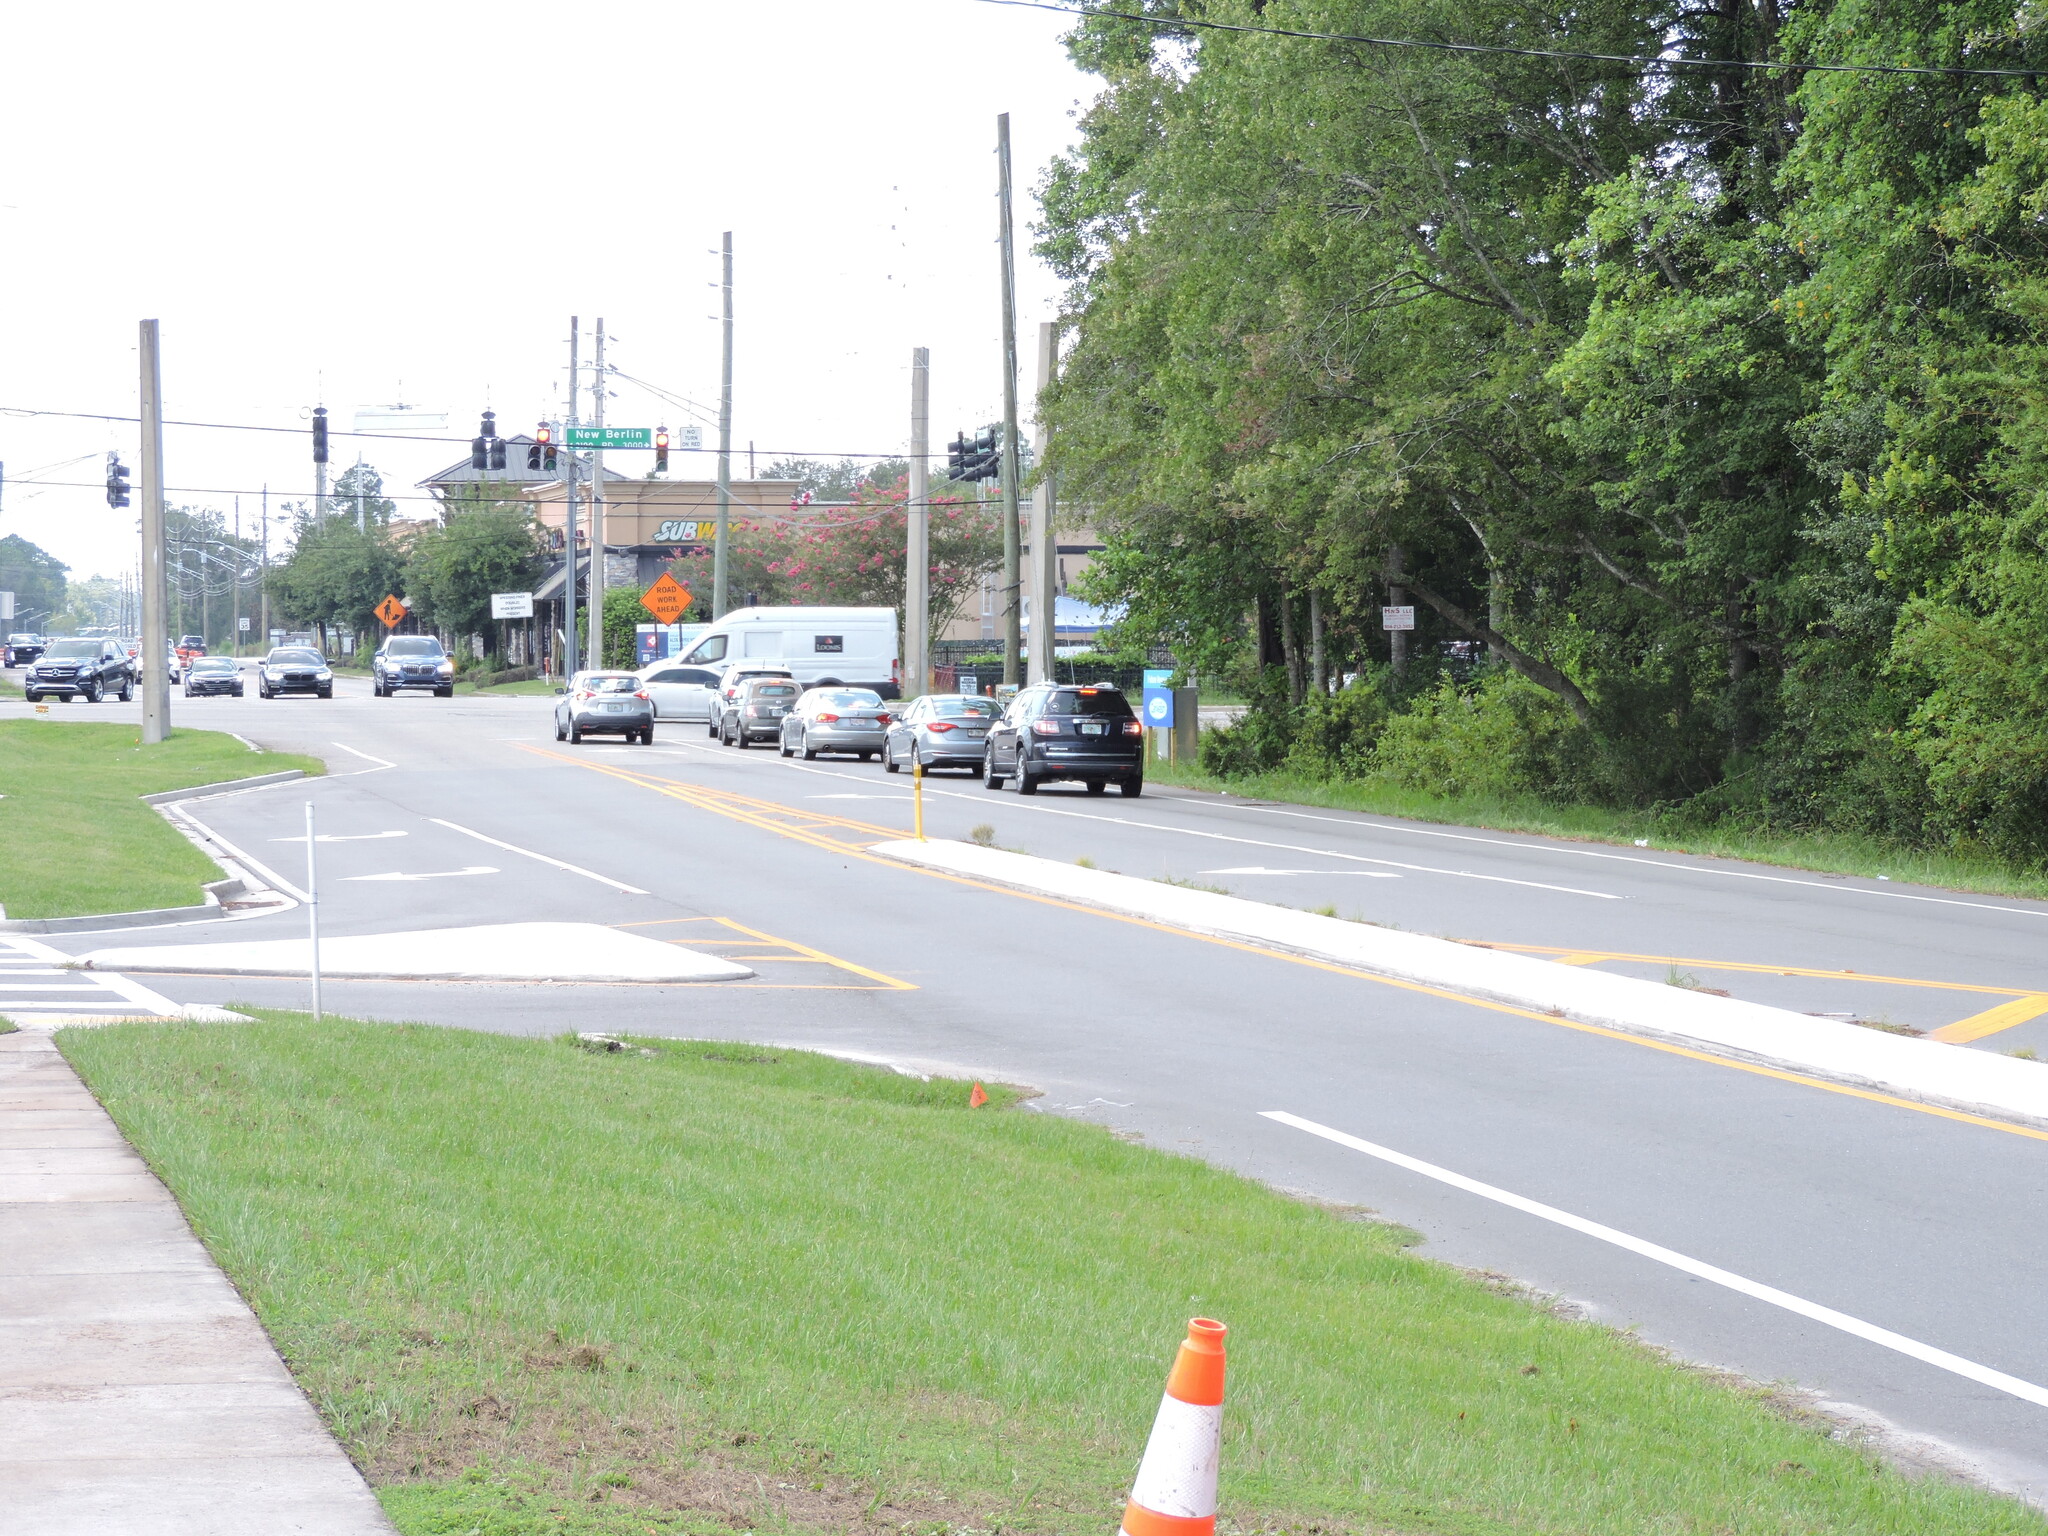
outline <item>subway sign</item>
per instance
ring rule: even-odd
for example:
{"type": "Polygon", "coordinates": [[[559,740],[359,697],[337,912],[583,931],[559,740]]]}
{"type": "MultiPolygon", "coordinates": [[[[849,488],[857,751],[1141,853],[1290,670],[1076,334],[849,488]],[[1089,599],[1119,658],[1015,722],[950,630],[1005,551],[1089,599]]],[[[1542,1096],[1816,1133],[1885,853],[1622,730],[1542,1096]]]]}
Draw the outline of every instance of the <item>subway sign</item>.
{"type": "Polygon", "coordinates": [[[710,519],[696,520],[671,519],[660,522],[656,530],[653,542],[659,544],[684,544],[716,541],[716,522],[710,519]]]}

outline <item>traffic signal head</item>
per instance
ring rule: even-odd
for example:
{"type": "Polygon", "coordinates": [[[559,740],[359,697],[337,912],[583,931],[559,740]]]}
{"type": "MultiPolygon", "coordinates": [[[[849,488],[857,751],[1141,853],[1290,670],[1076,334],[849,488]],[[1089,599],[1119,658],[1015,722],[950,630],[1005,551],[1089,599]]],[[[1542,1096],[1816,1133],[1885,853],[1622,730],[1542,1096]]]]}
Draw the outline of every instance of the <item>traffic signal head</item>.
{"type": "Polygon", "coordinates": [[[656,473],[666,473],[669,466],[670,436],[665,426],[657,429],[655,436],[656,473]]]}
{"type": "Polygon", "coordinates": [[[542,468],[552,471],[557,467],[557,455],[551,426],[543,422],[537,429],[536,438],[542,449],[542,468]]]}
{"type": "Polygon", "coordinates": [[[542,450],[543,444],[537,440],[528,447],[526,459],[526,466],[529,471],[537,471],[541,469],[542,450]]]}
{"type": "Polygon", "coordinates": [[[482,413],[479,435],[487,439],[493,438],[497,436],[494,411],[486,410],[482,413]]]}
{"type": "Polygon", "coordinates": [[[493,435],[489,440],[489,470],[502,471],[507,467],[507,452],[505,439],[493,435]]]}
{"type": "Polygon", "coordinates": [[[948,444],[948,479],[959,480],[966,478],[968,444],[963,433],[948,444]]]}
{"type": "Polygon", "coordinates": [[[489,441],[486,437],[478,436],[472,440],[470,467],[475,470],[484,470],[488,469],[489,449],[489,441]]]}
{"type": "Polygon", "coordinates": [[[314,409],[312,420],[312,459],[315,464],[326,464],[329,460],[327,412],[323,406],[314,409]]]}
{"type": "Polygon", "coordinates": [[[120,462],[117,453],[108,453],[106,488],[107,504],[112,508],[124,508],[130,505],[128,476],[130,472],[120,462]]]}

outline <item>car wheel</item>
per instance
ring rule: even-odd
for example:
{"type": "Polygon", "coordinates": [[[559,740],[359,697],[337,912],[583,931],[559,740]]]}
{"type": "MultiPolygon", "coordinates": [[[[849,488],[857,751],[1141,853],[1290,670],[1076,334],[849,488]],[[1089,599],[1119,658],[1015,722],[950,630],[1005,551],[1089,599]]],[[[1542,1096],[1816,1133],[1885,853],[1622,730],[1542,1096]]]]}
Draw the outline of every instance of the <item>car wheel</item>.
{"type": "Polygon", "coordinates": [[[886,771],[893,774],[899,772],[900,768],[894,758],[892,746],[886,742],[882,752],[882,763],[886,771]]]}
{"type": "Polygon", "coordinates": [[[557,717],[554,728],[556,741],[559,742],[566,740],[566,730],[561,721],[557,717]]]}
{"type": "Polygon", "coordinates": [[[1004,783],[1004,777],[996,772],[992,750],[984,754],[982,777],[985,787],[991,790],[1000,790],[1004,783]]]}
{"type": "Polygon", "coordinates": [[[1029,773],[1020,760],[1015,778],[1015,791],[1021,795],[1034,795],[1038,792],[1041,776],[1029,773]]]}
{"type": "Polygon", "coordinates": [[[875,754],[870,751],[863,751],[858,754],[860,761],[864,763],[873,761],[875,754]]]}
{"type": "Polygon", "coordinates": [[[807,741],[801,751],[801,756],[804,761],[816,761],[818,757],[818,751],[809,747],[807,741]]]}
{"type": "Polygon", "coordinates": [[[232,690],[234,697],[239,698],[245,697],[245,690],[244,686],[238,683],[232,690]]]}
{"type": "Polygon", "coordinates": [[[25,691],[25,697],[26,701],[32,704],[41,702],[43,696],[39,693],[31,691],[25,691]]]}
{"type": "Polygon", "coordinates": [[[453,687],[452,685],[445,687],[436,687],[434,690],[434,696],[440,698],[452,698],[453,694],[453,687]]]}
{"type": "Polygon", "coordinates": [[[333,696],[331,688],[318,691],[318,697],[322,699],[331,699],[333,696]]]}
{"type": "Polygon", "coordinates": [[[125,703],[132,702],[134,695],[132,679],[124,679],[118,697],[119,701],[125,703]]]}
{"type": "Polygon", "coordinates": [[[707,736],[715,739],[721,737],[721,729],[719,724],[707,717],[707,736]]]}
{"type": "Polygon", "coordinates": [[[741,750],[747,750],[751,745],[751,740],[746,730],[742,728],[736,731],[735,746],[741,750]]]}
{"type": "Polygon", "coordinates": [[[1091,780],[1086,782],[1086,792],[1091,795],[1100,795],[1106,792],[1106,781],[1091,780]]]}
{"type": "Polygon", "coordinates": [[[102,695],[99,685],[95,683],[82,690],[79,696],[87,702],[95,704],[101,701],[102,695]]]}
{"type": "Polygon", "coordinates": [[[573,744],[581,744],[583,737],[583,733],[580,727],[573,724],[569,728],[568,740],[573,744]]]}
{"type": "Polygon", "coordinates": [[[1142,794],[1143,782],[1140,778],[1123,781],[1119,786],[1121,795],[1127,798],[1136,798],[1142,794]]]}

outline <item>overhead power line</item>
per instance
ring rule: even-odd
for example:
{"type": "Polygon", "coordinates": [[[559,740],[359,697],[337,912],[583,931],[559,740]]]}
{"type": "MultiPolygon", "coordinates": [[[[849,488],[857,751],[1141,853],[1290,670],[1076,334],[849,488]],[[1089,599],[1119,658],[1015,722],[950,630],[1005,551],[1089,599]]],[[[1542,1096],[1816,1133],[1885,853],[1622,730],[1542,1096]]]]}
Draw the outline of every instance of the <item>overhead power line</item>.
{"type": "MultiPolygon", "coordinates": [[[[901,448],[884,451],[767,447],[756,450],[759,454],[776,457],[826,459],[900,459],[908,456],[901,448]]],[[[61,418],[128,423],[138,422],[137,416],[8,406],[0,405],[0,415],[61,418]]],[[[166,420],[165,426],[286,434],[296,436],[308,435],[311,429],[227,422],[166,420]]],[[[330,428],[330,437],[359,437],[372,440],[458,444],[466,450],[473,439],[466,436],[346,432],[330,428]]],[[[689,448],[677,446],[671,452],[715,455],[716,448],[689,448]]],[[[571,451],[586,445],[559,445],[571,451]]]]}
{"type": "Polygon", "coordinates": [[[1643,68],[1684,68],[2010,78],[2036,78],[2048,69],[1796,62],[1682,58],[1659,55],[1616,55],[1591,52],[1410,38],[1396,38],[1205,20],[1180,16],[1166,17],[1058,3],[1054,0],[976,0],[980,3],[1041,10],[1084,18],[1118,19],[1165,29],[1184,29],[1274,36],[1442,52],[1620,64],[1643,68]]]}

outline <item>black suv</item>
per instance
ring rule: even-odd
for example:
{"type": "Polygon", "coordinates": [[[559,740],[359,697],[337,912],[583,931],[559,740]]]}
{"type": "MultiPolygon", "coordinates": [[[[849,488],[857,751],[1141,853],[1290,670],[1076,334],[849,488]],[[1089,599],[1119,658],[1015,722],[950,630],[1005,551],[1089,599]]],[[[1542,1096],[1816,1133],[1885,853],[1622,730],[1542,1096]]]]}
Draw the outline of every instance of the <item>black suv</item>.
{"type": "Polygon", "coordinates": [[[373,693],[378,697],[391,697],[401,688],[431,689],[437,697],[453,697],[454,664],[437,638],[430,636],[391,636],[386,639],[373,658],[373,693]]]}
{"type": "Polygon", "coordinates": [[[1051,780],[1080,780],[1091,794],[1101,794],[1112,781],[1127,798],[1143,793],[1143,728],[1122,693],[1113,688],[1075,685],[1040,685],[1019,693],[999,720],[990,725],[984,748],[983,777],[986,787],[997,790],[1013,778],[1018,794],[1034,794],[1041,783],[1051,780]]]}
{"type": "Polygon", "coordinates": [[[110,693],[124,702],[132,700],[135,677],[125,648],[118,641],[86,638],[62,638],[49,641],[41,656],[29,670],[21,683],[26,698],[33,703],[53,694],[65,700],[80,699],[95,703],[110,693]]]}
{"type": "Polygon", "coordinates": [[[9,634],[0,650],[0,665],[9,668],[28,665],[41,655],[45,643],[39,636],[26,632],[9,634]]]}

